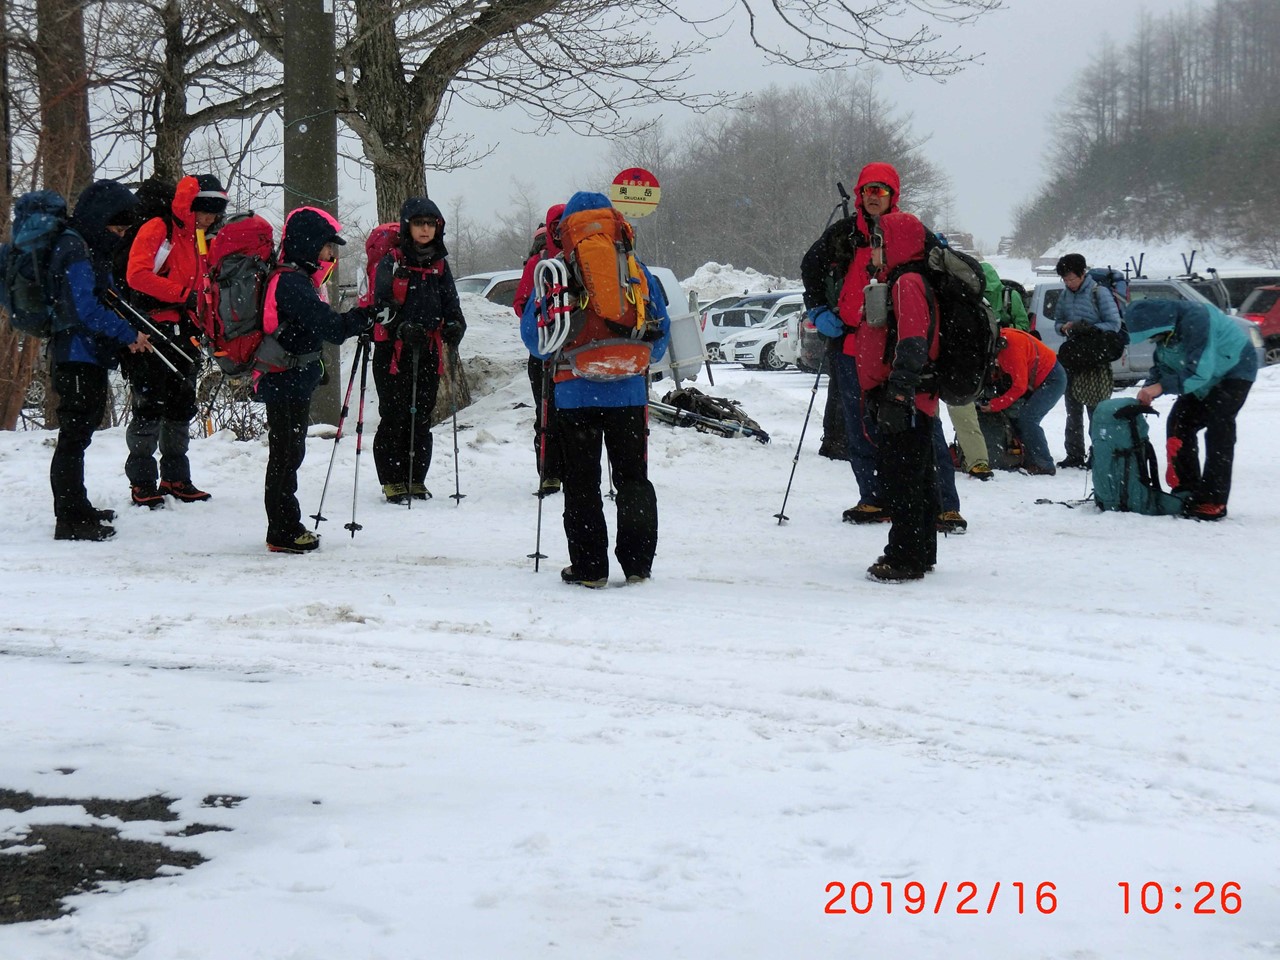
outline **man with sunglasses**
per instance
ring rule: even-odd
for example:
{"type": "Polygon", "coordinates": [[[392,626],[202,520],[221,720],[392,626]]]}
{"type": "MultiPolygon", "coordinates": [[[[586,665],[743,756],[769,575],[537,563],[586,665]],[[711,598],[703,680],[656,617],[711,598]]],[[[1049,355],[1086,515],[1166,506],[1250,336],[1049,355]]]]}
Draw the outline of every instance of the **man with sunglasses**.
{"type": "MultiPolygon", "coordinates": [[[[872,244],[880,217],[898,211],[901,182],[897,171],[890,163],[872,162],[861,168],[855,192],[855,213],[832,224],[807,251],[800,266],[809,316],[821,334],[840,341],[840,347],[833,355],[832,378],[838,386],[844,414],[849,457],[859,492],[859,503],[843,512],[843,521],[858,524],[888,522],[891,518],[876,472],[878,429],[875,421],[864,416],[863,392],[870,386],[859,382],[856,338],[850,334],[862,316],[865,287],[872,273],[872,244]]],[[[940,422],[935,419],[933,435],[937,467],[939,501],[936,528],[943,533],[964,533],[968,524],[960,514],[954,467],[940,422]]]]}

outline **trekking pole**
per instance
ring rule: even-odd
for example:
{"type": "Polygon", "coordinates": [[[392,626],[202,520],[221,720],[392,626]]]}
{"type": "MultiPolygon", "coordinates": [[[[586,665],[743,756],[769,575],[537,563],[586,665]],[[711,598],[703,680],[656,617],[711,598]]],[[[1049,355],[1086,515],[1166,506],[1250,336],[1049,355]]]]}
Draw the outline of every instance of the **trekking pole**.
{"type": "Polygon", "coordinates": [[[778,520],[778,526],[789,520],[785,513],[785,508],[793,482],[807,426],[813,409],[820,380],[826,360],[826,351],[820,357],[808,407],[793,460],[791,471],[783,502],[779,512],[774,515],[778,520]]]}
{"type": "Polygon", "coordinates": [[[367,348],[367,341],[362,336],[358,341],[338,422],[333,447],[317,512],[311,516],[316,522],[314,529],[318,529],[319,523],[328,519],[322,515],[322,509],[336,456],[338,444],[343,435],[343,427],[349,411],[350,400],[355,378],[356,369],[360,361],[362,351],[367,348]]]}
{"type": "Polygon", "coordinates": [[[361,369],[359,403],[356,430],[356,447],[355,470],[353,482],[352,513],[352,520],[343,527],[351,531],[351,537],[354,538],[355,532],[363,528],[356,520],[356,510],[358,490],[358,477],[364,425],[364,411],[367,382],[367,373],[370,356],[370,351],[366,340],[362,337],[363,348],[360,365],[361,369]]]}
{"type": "Polygon", "coordinates": [[[535,573],[539,572],[539,562],[547,556],[540,551],[542,521],[542,503],[546,496],[543,486],[546,479],[547,439],[547,428],[550,392],[553,388],[551,372],[552,366],[548,361],[543,360],[543,377],[541,402],[542,414],[539,432],[539,488],[537,492],[538,503],[535,551],[527,556],[535,560],[535,573]]]}
{"type": "Polygon", "coordinates": [[[460,493],[458,432],[457,419],[457,385],[459,381],[458,375],[462,373],[460,359],[455,349],[450,363],[455,369],[455,375],[453,379],[453,389],[451,393],[452,409],[453,454],[455,469],[455,493],[450,497],[455,500],[455,505],[460,505],[460,500],[467,496],[460,493]]]}
{"type": "MultiPolygon", "coordinates": [[[[121,318],[146,327],[148,332],[159,339],[161,345],[169,347],[185,362],[194,365],[198,362],[183,350],[180,346],[163,333],[148,316],[138,310],[109,286],[103,291],[111,301],[108,306],[121,318]]],[[[158,347],[152,349],[173,373],[178,374],[175,365],[158,352],[158,347]]]]}
{"type": "Polygon", "coordinates": [[[413,499],[413,484],[416,434],[417,394],[419,377],[421,346],[418,342],[413,345],[412,366],[412,390],[409,410],[410,414],[410,438],[408,460],[409,494],[407,498],[407,508],[411,511],[413,499]]]}

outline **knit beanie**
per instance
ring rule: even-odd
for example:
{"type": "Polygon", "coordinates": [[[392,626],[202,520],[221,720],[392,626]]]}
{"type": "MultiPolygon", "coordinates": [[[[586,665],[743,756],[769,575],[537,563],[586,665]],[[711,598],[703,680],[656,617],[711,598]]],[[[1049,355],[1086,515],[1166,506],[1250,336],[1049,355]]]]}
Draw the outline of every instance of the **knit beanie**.
{"type": "Polygon", "coordinates": [[[219,215],[224,213],[228,205],[228,198],[226,193],[217,177],[211,174],[202,174],[197,177],[199,191],[192,202],[191,208],[193,212],[213,213],[219,215]]]}

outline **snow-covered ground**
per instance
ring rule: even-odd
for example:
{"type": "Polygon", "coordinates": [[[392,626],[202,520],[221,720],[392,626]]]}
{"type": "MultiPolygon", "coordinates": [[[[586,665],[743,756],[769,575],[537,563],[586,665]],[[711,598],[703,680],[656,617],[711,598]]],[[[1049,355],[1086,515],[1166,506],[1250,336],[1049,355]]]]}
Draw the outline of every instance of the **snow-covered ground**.
{"type": "MultiPolygon", "coordinates": [[[[1242,414],[1230,519],[1213,525],[1035,504],[1084,496],[1083,473],[962,482],[969,534],[942,542],[937,572],[921,583],[888,587],[862,579],[885,533],[838,522],[856,497],[848,466],[817,457],[821,389],[781,527],[777,520],[814,378],[717,366],[715,394],[736,397],[774,437],[768,446],[654,424],[649,457],[662,515],[659,554],[651,583],[596,592],[563,585],[559,498],[545,501],[542,572],[532,572],[536,511],[528,390],[511,316],[468,300],[468,351],[492,353],[495,391],[459,415],[461,504],[450,501],[455,465],[448,423],[437,429],[431,500],[408,511],[380,502],[370,455],[361,456],[357,536],[349,537],[355,442],[339,444],[321,551],[301,558],[265,553],[261,492],[266,446],[217,436],[191,444],[195,478],[215,499],[150,513],[127,508],[122,430],[100,432],[88,454],[88,486],[96,504],[121,512],[116,540],[101,545],[54,542],[47,479],[51,434],[0,433],[0,547],[4,624],[0,637],[0,787],[51,797],[171,797],[181,818],[231,829],[170,838],[174,823],[104,821],[129,837],[155,839],[209,858],[191,871],[74,897],[67,917],[0,928],[3,960],[417,960],[421,958],[1069,958],[1083,960],[1280,956],[1280,765],[1275,748],[1280,706],[1273,568],[1280,523],[1271,485],[1280,470],[1280,368],[1265,369],[1242,414]],[[1163,910],[1148,916],[1136,903],[1144,883],[1163,884],[1163,910]],[[1239,883],[1244,908],[1224,914],[1222,890],[1239,883]],[[209,794],[246,797],[235,808],[201,808],[209,794]],[[1037,910],[1036,891],[1054,896],[1052,914],[1037,910]]],[[[0,841],[28,836],[32,824],[92,821],[79,807],[0,811],[0,841]]],[[[313,437],[300,480],[304,513],[314,512],[333,443],[313,437]]],[[[1061,456],[1061,409],[1047,425],[1061,456]]]]}

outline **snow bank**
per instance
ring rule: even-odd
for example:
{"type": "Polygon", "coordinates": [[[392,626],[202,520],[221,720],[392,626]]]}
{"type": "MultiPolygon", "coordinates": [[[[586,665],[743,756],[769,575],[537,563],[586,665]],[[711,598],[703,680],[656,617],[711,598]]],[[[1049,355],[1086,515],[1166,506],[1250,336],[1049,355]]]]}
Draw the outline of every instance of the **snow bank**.
{"type": "Polygon", "coordinates": [[[700,300],[708,300],[736,293],[746,294],[767,292],[780,289],[797,289],[801,287],[800,281],[760,273],[752,268],[739,269],[732,266],[709,262],[701,267],[690,277],[681,281],[685,291],[694,291],[700,300]]]}

